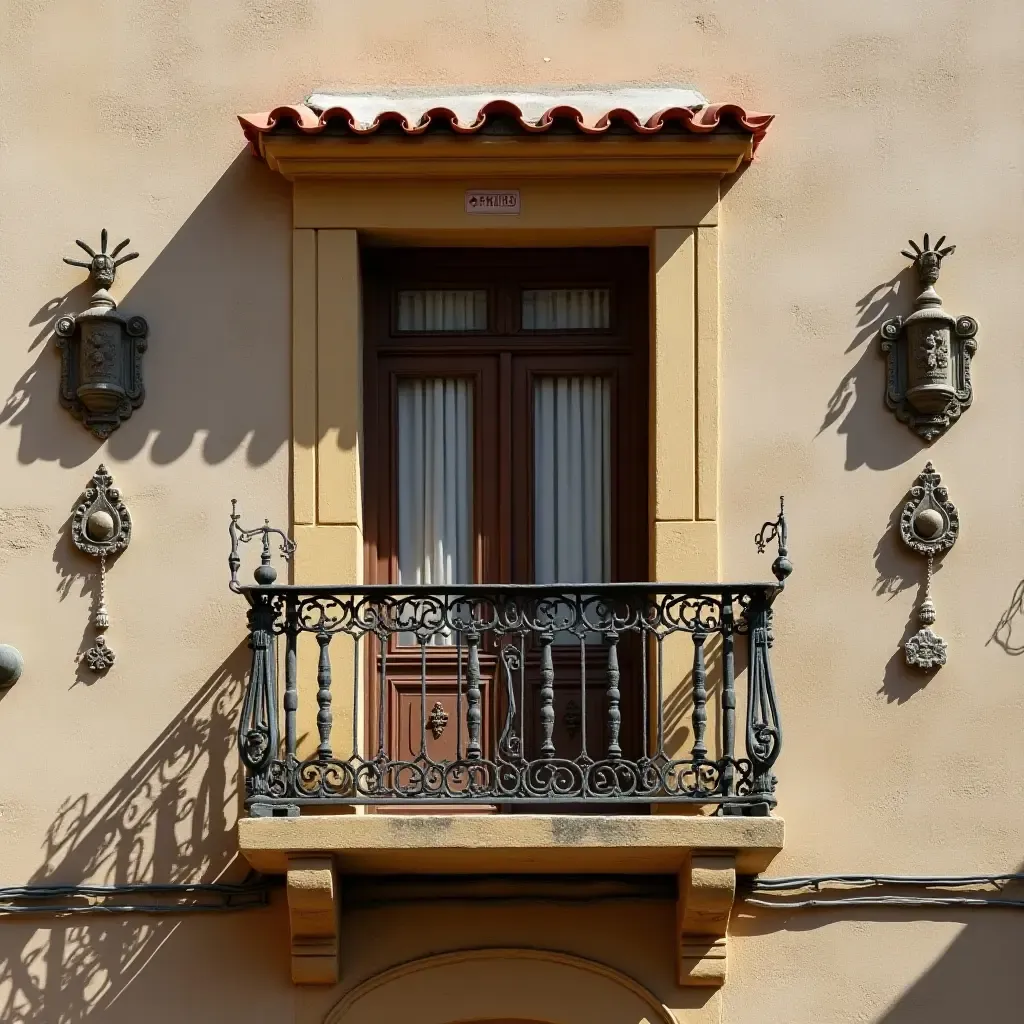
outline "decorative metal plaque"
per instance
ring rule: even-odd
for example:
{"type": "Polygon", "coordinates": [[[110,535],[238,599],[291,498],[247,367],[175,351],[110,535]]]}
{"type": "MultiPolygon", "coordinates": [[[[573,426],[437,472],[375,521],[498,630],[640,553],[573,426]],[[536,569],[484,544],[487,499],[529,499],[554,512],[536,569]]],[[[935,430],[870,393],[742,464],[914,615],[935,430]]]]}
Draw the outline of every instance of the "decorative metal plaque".
{"type": "Polygon", "coordinates": [[[142,356],[147,346],[148,324],[142,316],[126,318],[116,312],[116,303],[107,289],[113,284],[118,266],[139,256],[135,251],[116,258],[130,240],[125,238],[107,255],[108,232],[103,228],[99,254],[82,240],[76,242],[92,259],[87,262],[64,257],[64,263],[86,268],[96,289],[89,309],[77,315],[62,315],[55,323],[56,344],[61,356],[60,402],[99,439],[105,439],[142,404],[145,395],[142,368],[142,356]]]}
{"type": "Polygon", "coordinates": [[[951,549],[959,535],[959,515],[932,463],[928,462],[912,488],[901,513],[900,531],[905,544],[912,550],[926,557],[927,567],[924,598],[918,613],[920,628],[904,645],[907,665],[929,671],[944,665],[947,659],[947,644],[932,629],[936,619],[935,606],[931,596],[931,590],[935,557],[951,549]]]}
{"type": "Polygon", "coordinates": [[[885,321],[880,330],[881,348],[887,359],[886,403],[896,416],[929,443],[949,429],[973,400],[970,366],[976,347],[977,322],[969,316],[953,317],[944,311],[934,287],[938,280],[942,261],[956,250],[954,245],[943,247],[945,235],[932,247],[926,233],[921,246],[910,240],[911,251],[903,250],[902,254],[911,259],[917,272],[922,290],[916,299],[914,312],[905,318],[899,316],[885,321]]]}
{"type": "Polygon", "coordinates": [[[92,671],[103,672],[115,662],[115,653],[107,644],[103,631],[107,629],[110,623],[105,594],[107,559],[126,549],[130,543],[132,527],[130,514],[106,467],[101,464],[83,493],[73,515],[71,526],[71,535],[74,545],[85,554],[98,559],[100,568],[99,587],[93,624],[98,633],[93,647],[85,652],[84,659],[92,671]]]}

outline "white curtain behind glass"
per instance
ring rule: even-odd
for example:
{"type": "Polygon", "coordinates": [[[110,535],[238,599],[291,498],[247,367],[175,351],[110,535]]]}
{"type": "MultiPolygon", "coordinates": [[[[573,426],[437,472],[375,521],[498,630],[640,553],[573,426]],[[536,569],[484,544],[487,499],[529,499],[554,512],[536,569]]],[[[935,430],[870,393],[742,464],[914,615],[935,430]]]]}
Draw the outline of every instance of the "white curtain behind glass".
{"type": "MultiPolygon", "coordinates": [[[[472,582],[473,573],[472,550],[473,521],[472,516],[472,389],[468,381],[451,379],[401,380],[398,389],[397,429],[398,483],[398,574],[400,583],[446,585],[472,582]]],[[[437,644],[451,643],[451,636],[438,632],[430,642],[437,644]]]]}
{"type": "Polygon", "coordinates": [[[534,570],[537,583],[608,583],[611,572],[611,389],[609,380],[597,377],[556,377],[537,380],[534,395],[534,473],[535,487],[534,528],[534,570]]]}
{"type": "Polygon", "coordinates": [[[522,325],[525,330],[607,329],[610,325],[610,290],[606,288],[579,288],[575,289],[527,289],[522,292],[522,325]]]}
{"type": "Polygon", "coordinates": [[[403,290],[398,292],[397,329],[401,331],[485,331],[487,326],[487,292],[483,290],[403,290]]]}

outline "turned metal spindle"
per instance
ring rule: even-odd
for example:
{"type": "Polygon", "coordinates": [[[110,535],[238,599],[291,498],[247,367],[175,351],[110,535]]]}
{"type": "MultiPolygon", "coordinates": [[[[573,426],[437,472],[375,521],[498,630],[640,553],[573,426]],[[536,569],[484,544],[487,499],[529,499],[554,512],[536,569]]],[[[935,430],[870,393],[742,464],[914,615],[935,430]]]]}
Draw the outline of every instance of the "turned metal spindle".
{"type": "Polygon", "coordinates": [[[462,645],[463,637],[462,630],[456,632],[457,661],[456,680],[456,759],[461,760],[463,755],[462,738],[462,714],[463,692],[463,649],[462,645]]]}
{"type": "Polygon", "coordinates": [[[296,724],[298,702],[297,679],[297,644],[299,628],[296,605],[289,600],[286,615],[286,623],[285,689],[283,699],[285,718],[285,753],[289,760],[295,758],[297,745],[296,724]]]}
{"type": "Polygon", "coordinates": [[[426,757],[427,731],[427,669],[426,640],[421,638],[420,643],[420,730],[420,757],[426,757]]]}
{"type": "Polygon", "coordinates": [[[353,703],[352,726],[352,758],[358,758],[359,752],[360,706],[360,693],[363,684],[360,669],[360,661],[361,635],[356,633],[353,637],[353,703]]]}
{"type": "Polygon", "coordinates": [[[621,726],[620,695],[619,685],[620,673],[618,658],[618,650],[619,634],[613,629],[609,629],[605,636],[608,644],[607,669],[608,680],[606,693],[608,738],[607,755],[609,760],[619,760],[622,755],[619,739],[621,726]]]}
{"type": "Polygon", "coordinates": [[[331,670],[329,648],[332,636],[324,630],[320,630],[315,637],[320,648],[317,678],[318,685],[317,698],[318,705],[317,724],[320,741],[317,749],[318,759],[322,761],[329,760],[332,756],[330,737],[333,717],[331,707],[332,700],[331,687],[331,670]]]}
{"type": "Polygon", "coordinates": [[[549,629],[540,634],[540,670],[541,680],[539,713],[542,735],[542,743],[540,749],[541,757],[548,759],[555,757],[555,748],[553,737],[555,720],[554,703],[554,671],[552,653],[553,634],[549,629]]]}
{"type": "Polygon", "coordinates": [[[701,630],[696,630],[693,634],[694,655],[692,676],[693,682],[693,701],[692,724],[694,741],[692,751],[692,758],[695,763],[705,761],[707,754],[705,736],[707,720],[707,709],[706,671],[704,649],[707,634],[701,630]]]}
{"type": "Polygon", "coordinates": [[[474,627],[466,631],[467,649],[467,710],[466,714],[468,735],[467,758],[473,760],[482,758],[482,743],[481,676],[479,660],[479,633],[474,627]]]}
{"type": "Polygon", "coordinates": [[[734,614],[730,595],[723,604],[722,629],[722,656],[723,676],[722,699],[722,755],[724,763],[722,774],[722,792],[726,795],[732,795],[734,784],[734,773],[736,714],[735,667],[733,627],[734,629],[734,614]]]}
{"type": "Polygon", "coordinates": [[[380,668],[378,680],[377,711],[378,743],[377,758],[381,761],[386,760],[385,737],[385,722],[386,690],[388,675],[388,641],[387,636],[378,637],[381,649],[380,668]]]}

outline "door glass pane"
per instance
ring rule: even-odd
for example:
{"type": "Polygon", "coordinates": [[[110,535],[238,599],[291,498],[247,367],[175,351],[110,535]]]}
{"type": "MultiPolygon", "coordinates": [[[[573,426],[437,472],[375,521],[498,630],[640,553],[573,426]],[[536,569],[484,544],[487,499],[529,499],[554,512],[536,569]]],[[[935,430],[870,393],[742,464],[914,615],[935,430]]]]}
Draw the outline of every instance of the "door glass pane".
{"type": "Polygon", "coordinates": [[[610,325],[610,289],[604,288],[574,289],[529,289],[522,292],[522,326],[524,330],[587,330],[608,329],[610,325]]]}
{"type": "Polygon", "coordinates": [[[397,313],[397,330],[404,332],[479,332],[487,330],[487,290],[428,290],[402,290],[398,292],[397,313]]]}
{"type": "MultiPolygon", "coordinates": [[[[448,585],[473,581],[472,526],[473,402],[472,387],[469,381],[454,379],[401,380],[397,397],[397,453],[398,583],[448,585]]],[[[437,645],[451,644],[454,637],[440,626],[427,642],[437,645]]],[[[415,637],[404,633],[400,642],[415,642],[415,637]]]]}
{"type": "Polygon", "coordinates": [[[611,578],[611,389],[609,380],[599,377],[547,377],[536,382],[534,393],[534,572],[537,583],[605,583],[611,578]]]}

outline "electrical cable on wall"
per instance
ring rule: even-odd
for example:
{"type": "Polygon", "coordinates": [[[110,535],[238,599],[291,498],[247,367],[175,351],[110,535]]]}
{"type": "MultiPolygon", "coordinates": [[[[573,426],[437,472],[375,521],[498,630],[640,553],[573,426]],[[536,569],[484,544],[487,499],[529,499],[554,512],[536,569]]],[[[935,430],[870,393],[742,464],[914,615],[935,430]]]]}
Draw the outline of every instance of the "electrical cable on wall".
{"type": "Polygon", "coordinates": [[[277,879],[260,879],[238,884],[219,883],[130,883],[115,885],[48,885],[0,887],[0,916],[106,914],[167,914],[171,915],[244,910],[268,905],[270,889],[281,884],[277,879]],[[132,898],[140,896],[165,896],[178,898],[164,903],[142,902],[112,902],[111,897],[132,898]]]}
{"type": "Polygon", "coordinates": [[[844,874],[746,879],[739,897],[747,905],[780,910],[819,909],[851,906],[932,907],[994,907],[1010,909],[1024,909],[1024,898],[1015,898],[1002,895],[1005,886],[1024,881],[1024,873],[951,876],[873,875],[844,874]],[[969,895],[932,895],[850,894],[849,889],[882,888],[976,889],[985,885],[996,891],[969,895]],[[807,892],[818,893],[828,890],[824,898],[804,897],[807,892]]]}

